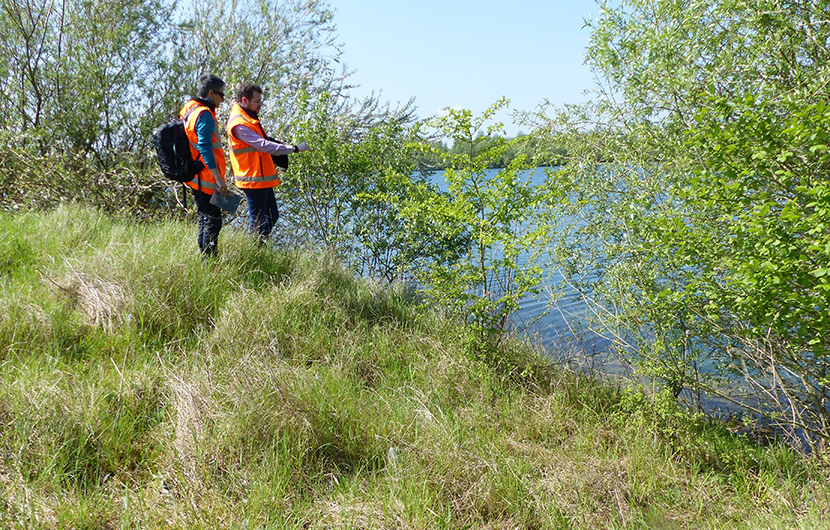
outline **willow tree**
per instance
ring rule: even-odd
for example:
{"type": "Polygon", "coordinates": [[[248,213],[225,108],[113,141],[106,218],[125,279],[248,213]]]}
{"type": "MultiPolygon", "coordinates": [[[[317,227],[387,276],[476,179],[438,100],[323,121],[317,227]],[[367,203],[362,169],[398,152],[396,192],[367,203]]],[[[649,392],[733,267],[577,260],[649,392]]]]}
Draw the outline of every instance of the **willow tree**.
{"type": "MultiPolygon", "coordinates": [[[[184,94],[191,94],[196,77],[205,72],[215,73],[227,81],[230,97],[238,81],[252,81],[264,89],[265,105],[261,113],[272,136],[290,134],[293,122],[301,117],[300,104],[303,98],[330,94],[337,98],[347,98],[349,72],[341,64],[341,50],[337,37],[333,11],[326,0],[222,0],[208,3],[195,3],[182,13],[181,44],[176,51],[184,69],[189,69],[189,75],[181,78],[184,94]]],[[[349,105],[345,105],[341,112],[347,112],[349,105]]]]}
{"type": "Polygon", "coordinates": [[[573,221],[561,234],[556,250],[565,278],[585,297],[599,328],[614,335],[619,349],[678,396],[686,389],[717,394],[786,427],[793,437],[810,444],[830,441],[828,398],[830,357],[830,207],[828,135],[830,120],[830,2],[775,0],[628,0],[602,3],[600,16],[590,24],[592,35],[587,60],[600,80],[592,102],[578,107],[549,109],[535,119],[550,147],[567,148],[569,156],[564,170],[551,174],[550,184],[559,192],[558,214],[573,221]]]}
{"type": "Polygon", "coordinates": [[[141,136],[147,114],[153,110],[146,95],[158,89],[152,74],[163,59],[158,43],[167,41],[170,35],[172,8],[159,0],[105,0],[98,2],[75,0],[1,0],[0,8],[0,98],[3,153],[0,157],[4,170],[3,184],[8,204],[20,201],[45,206],[61,199],[83,195],[110,194],[115,205],[125,196],[117,190],[120,182],[106,178],[142,145],[141,136]]]}

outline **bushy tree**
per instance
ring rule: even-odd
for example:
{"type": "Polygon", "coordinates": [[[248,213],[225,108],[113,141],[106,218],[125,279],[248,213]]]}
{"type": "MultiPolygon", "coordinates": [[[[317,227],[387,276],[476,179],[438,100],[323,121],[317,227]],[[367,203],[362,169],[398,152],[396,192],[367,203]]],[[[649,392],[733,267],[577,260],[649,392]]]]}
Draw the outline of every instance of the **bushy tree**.
{"type": "MultiPolygon", "coordinates": [[[[291,135],[294,120],[302,118],[300,107],[301,97],[329,94],[334,98],[328,105],[342,104],[349,86],[346,82],[349,74],[342,65],[340,45],[337,41],[332,9],[326,0],[221,0],[217,2],[191,4],[190,10],[185,11],[179,55],[191,74],[185,78],[184,94],[188,94],[194,79],[204,72],[217,73],[228,85],[228,95],[232,96],[234,87],[241,81],[251,81],[263,87],[266,104],[260,114],[268,122],[275,136],[291,135]]],[[[351,105],[344,104],[338,109],[345,113],[351,105]]]]}
{"type": "Polygon", "coordinates": [[[464,253],[450,260],[429,262],[419,272],[419,279],[431,298],[471,324],[479,343],[497,343],[508,329],[509,319],[521,306],[522,299],[539,293],[545,269],[541,262],[542,252],[548,240],[549,226],[544,217],[547,194],[544,188],[534,185],[530,178],[531,161],[525,156],[516,156],[503,170],[489,171],[494,162],[502,159],[506,152],[515,148],[520,139],[506,140],[501,123],[492,123],[493,115],[508,103],[504,98],[476,117],[468,110],[448,109],[447,114],[429,121],[428,126],[435,128],[439,136],[453,142],[444,176],[448,191],[417,201],[409,201],[403,213],[407,218],[440,226],[442,232],[468,241],[464,253]],[[455,147],[466,146],[466,150],[455,147]]]}
{"type": "Polygon", "coordinates": [[[373,98],[352,106],[350,112],[344,113],[337,97],[327,94],[305,98],[300,108],[302,117],[293,124],[297,139],[313,139],[313,150],[292,159],[279,190],[284,206],[282,229],[283,237],[293,238],[305,245],[333,251],[360,274],[388,282],[409,278],[422,260],[436,259],[458,244],[450,237],[441,235],[432,225],[412,224],[401,216],[401,206],[413,201],[419,202],[439,192],[426,176],[416,171],[418,154],[423,148],[419,124],[415,119],[411,102],[402,106],[381,105],[373,98]]]}
{"type": "Polygon", "coordinates": [[[158,43],[166,41],[170,34],[171,7],[158,0],[106,0],[98,3],[76,0],[53,2],[34,0],[4,0],[0,5],[0,97],[3,101],[2,110],[4,182],[8,203],[25,202],[46,206],[64,198],[83,197],[103,199],[110,206],[123,203],[134,184],[135,172],[122,173],[127,158],[131,163],[145,158],[143,132],[148,130],[144,122],[153,109],[146,95],[157,89],[151,73],[163,59],[158,43]]]}
{"type": "Polygon", "coordinates": [[[594,23],[588,61],[602,80],[593,102],[579,107],[551,109],[536,121],[550,146],[568,149],[567,166],[549,176],[559,195],[558,213],[574,222],[561,233],[556,252],[566,279],[581,292],[607,329],[614,330],[621,352],[637,356],[648,373],[665,382],[678,396],[685,387],[720,395],[786,426],[793,435],[809,442],[830,440],[830,410],[827,402],[830,364],[827,339],[830,247],[828,196],[827,119],[830,3],[786,0],[628,0],[618,3],[601,3],[601,15],[594,23]]]}

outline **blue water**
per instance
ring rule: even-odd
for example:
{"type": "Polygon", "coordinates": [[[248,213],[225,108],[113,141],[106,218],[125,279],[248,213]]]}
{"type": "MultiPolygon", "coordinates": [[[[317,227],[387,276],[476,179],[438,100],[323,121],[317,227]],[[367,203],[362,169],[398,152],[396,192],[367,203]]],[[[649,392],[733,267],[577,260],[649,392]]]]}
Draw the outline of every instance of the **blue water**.
{"type": "MultiPolygon", "coordinates": [[[[645,382],[635,373],[629,359],[622,358],[624,348],[615,348],[612,339],[589,327],[590,307],[576,292],[567,288],[562,277],[557,271],[556,263],[551,263],[544,282],[541,296],[523,299],[520,309],[512,320],[513,329],[526,336],[556,359],[576,369],[589,371],[602,377],[616,378],[622,376],[645,382]]],[[[687,390],[680,394],[681,401],[714,415],[729,415],[747,413],[741,407],[725,399],[704,395],[694,395],[687,390]]],[[[550,169],[538,168],[527,173],[527,177],[534,186],[543,183],[550,169]]],[[[443,178],[443,172],[436,172],[429,177],[442,191],[447,191],[447,185],[443,178]]],[[[806,435],[799,429],[795,431],[783,432],[785,439],[800,440],[806,435]]],[[[737,379],[730,381],[734,391],[740,393],[740,389],[748,389],[743,381],[737,379]]],[[[704,373],[715,368],[703,365],[699,369],[704,373]]],[[[490,175],[494,175],[500,170],[490,170],[490,175]]]]}
{"type": "MultiPolygon", "coordinates": [[[[511,323],[513,329],[527,336],[534,342],[558,359],[605,372],[618,372],[622,370],[620,363],[609,357],[611,340],[587,328],[586,312],[588,308],[578,294],[568,289],[563,285],[562,278],[553,266],[547,272],[540,296],[527,298],[522,301],[520,310],[514,316],[511,323]]],[[[542,184],[550,170],[546,168],[537,168],[526,173],[526,177],[534,185],[542,184]]],[[[447,185],[442,172],[436,172],[430,175],[430,179],[443,191],[447,191],[447,185]]],[[[488,176],[495,175],[499,170],[488,170],[488,176]]]]}

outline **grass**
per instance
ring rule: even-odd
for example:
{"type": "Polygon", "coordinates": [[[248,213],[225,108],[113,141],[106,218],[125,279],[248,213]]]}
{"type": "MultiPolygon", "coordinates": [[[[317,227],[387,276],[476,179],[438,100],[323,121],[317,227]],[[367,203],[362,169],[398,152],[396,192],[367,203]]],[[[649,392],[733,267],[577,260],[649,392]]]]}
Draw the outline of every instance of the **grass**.
{"type": "Polygon", "coordinates": [[[73,205],[49,212],[0,215],[0,528],[175,528],[614,529],[825,528],[830,516],[830,471],[820,456],[806,458],[779,444],[759,445],[719,424],[681,412],[667,399],[617,387],[559,368],[543,355],[516,341],[496,352],[471,347],[464,329],[423,308],[408,291],[380,287],[354,277],[330,257],[260,248],[242,232],[223,230],[220,257],[209,262],[196,255],[195,226],[177,221],[131,224],[73,205]]]}

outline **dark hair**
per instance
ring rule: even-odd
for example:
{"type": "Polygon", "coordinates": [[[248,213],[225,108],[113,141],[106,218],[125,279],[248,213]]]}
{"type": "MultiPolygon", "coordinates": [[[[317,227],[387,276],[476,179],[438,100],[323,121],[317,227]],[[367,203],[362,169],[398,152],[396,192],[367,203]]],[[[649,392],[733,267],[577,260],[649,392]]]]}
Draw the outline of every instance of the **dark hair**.
{"type": "Polygon", "coordinates": [[[258,93],[262,94],[264,92],[260,86],[248,81],[242,81],[238,86],[236,92],[236,100],[240,103],[243,97],[244,97],[250,100],[253,97],[254,93],[258,93]]]}
{"type": "Polygon", "coordinates": [[[223,92],[223,88],[225,87],[225,82],[217,76],[213,74],[205,74],[200,77],[197,83],[197,96],[201,98],[207,98],[211,89],[215,92],[223,92]]]}

